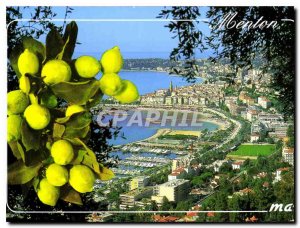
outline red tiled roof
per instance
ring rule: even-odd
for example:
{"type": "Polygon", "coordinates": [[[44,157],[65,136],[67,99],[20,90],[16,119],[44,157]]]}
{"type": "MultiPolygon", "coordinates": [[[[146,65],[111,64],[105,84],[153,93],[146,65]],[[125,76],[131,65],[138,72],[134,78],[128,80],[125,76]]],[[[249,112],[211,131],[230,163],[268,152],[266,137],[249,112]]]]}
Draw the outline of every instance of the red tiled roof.
{"type": "Polygon", "coordinates": [[[215,213],[213,212],[208,212],[207,215],[209,217],[214,217],[215,213]]]}
{"type": "Polygon", "coordinates": [[[285,168],[280,168],[276,170],[278,171],[288,171],[289,169],[289,167],[283,167],[285,168]]]}
{"type": "Polygon", "coordinates": [[[287,148],[283,148],[283,152],[286,153],[294,153],[294,148],[290,148],[286,147],[287,148]]]}
{"type": "Polygon", "coordinates": [[[165,219],[164,218],[157,220],[157,222],[161,222],[161,223],[165,222],[169,222],[165,219]]]}
{"type": "Polygon", "coordinates": [[[175,172],[180,172],[184,171],[184,168],[183,167],[179,167],[176,169],[172,171],[175,172]]]}
{"type": "Polygon", "coordinates": [[[159,215],[153,215],[153,220],[157,220],[161,219],[161,216],[159,215]]]}
{"type": "Polygon", "coordinates": [[[239,191],[242,193],[251,193],[254,191],[250,188],[246,188],[239,191]]]}
{"type": "Polygon", "coordinates": [[[169,221],[170,222],[171,222],[175,221],[179,219],[179,217],[172,216],[168,216],[164,218],[169,221]]]}
{"type": "Polygon", "coordinates": [[[267,187],[265,188],[269,187],[269,183],[268,182],[264,182],[263,185],[263,187],[267,187]]]}
{"type": "Polygon", "coordinates": [[[257,115],[257,111],[255,110],[249,110],[248,112],[253,115],[257,115]]]}
{"type": "Polygon", "coordinates": [[[242,161],[238,161],[238,162],[231,163],[234,165],[240,165],[244,163],[242,161]]]}
{"type": "Polygon", "coordinates": [[[154,221],[157,222],[173,222],[179,219],[179,217],[171,216],[166,216],[154,215],[153,218],[154,221]]]}
{"type": "Polygon", "coordinates": [[[254,222],[258,220],[254,215],[250,218],[250,221],[254,222]]]}
{"type": "Polygon", "coordinates": [[[187,216],[193,217],[198,215],[198,213],[196,212],[190,211],[192,212],[187,212],[187,216]]]}

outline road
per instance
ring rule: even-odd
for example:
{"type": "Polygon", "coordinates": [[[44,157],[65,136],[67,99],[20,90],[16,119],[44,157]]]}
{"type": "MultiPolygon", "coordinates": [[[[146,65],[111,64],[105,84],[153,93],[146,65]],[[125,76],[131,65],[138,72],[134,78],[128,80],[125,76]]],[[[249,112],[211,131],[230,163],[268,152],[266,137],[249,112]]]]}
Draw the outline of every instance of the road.
{"type": "Polygon", "coordinates": [[[236,137],[239,132],[240,131],[242,126],[240,122],[231,118],[228,117],[224,114],[218,111],[212,109],[206,108],[204,110],[211,112],[217,115],[222,117],[222,118],[226,119],[235,124],[235,128],[234,129],[230,135],[225,141],[218,145],[214,148],[213,147],[214,151],[216,149],[222,148],[221,147],[229,142],[236,137]]]}

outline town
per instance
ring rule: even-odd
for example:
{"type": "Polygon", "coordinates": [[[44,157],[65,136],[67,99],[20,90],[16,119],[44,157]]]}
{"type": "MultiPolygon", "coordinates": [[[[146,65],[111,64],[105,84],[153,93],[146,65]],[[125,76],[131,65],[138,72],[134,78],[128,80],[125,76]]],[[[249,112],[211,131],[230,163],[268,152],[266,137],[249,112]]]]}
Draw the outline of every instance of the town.
{"type": "MultiPolygon", "coordinates": [[[[204,82],[182,87],[173,87],[172,82],[169,87],[157,90],[152,93],[141,96],[140,101],[132,105],[120,105],[112,100],[106,103],[102,109],[119,108],[125,110],[131,109],[186,110],[200,113],[202,119],[218,124],[218,129],[211,131],[204,129],[198,135],[191,131],[183,131],[174,133],[174,129],[163,129],[151,138],[114,148],[134,155],[119,162],[123,166],[134,166],[142,169],[125,170],[114,168],[114,172],[125,175],[111,181],[107,184],[98,188],[99,195],[95,195],[95,201],[107,203],[108,211],[130,210],[135,211],[146,211],[142,214],[125,215],[106,212],[100,213],[94,213],[87,216],[88,221],[130,221],[130,216],[134,216],[134,220],[144,222],[212,222],[217,221],[244,222],[273,221],[274,217],[279,221],[293,221],[295,213],[265,213],[274,202],[287,203],[294,203],[294,123],[292,119],[285,119],[283,115],[278,112],[278,104],[272,95],[275,91],[265,85],[270,82],[271,76],[258,70],[247,70],[237,69],[235,83],[231,84],[224,80],[210,81],[207,63],[203,62],[200,68],[202,72],[200,76],[206,79],[204,82]],[[145,152],[154,154],[154,157],[145,158],[138,155],[145,152]],[[218,213],[218,211],[240,211],[243,213],[218,213]],[[176,158],[166,157],[171,154],[175,154],[176,158]]],[[[210,68],[217,74],[233,73],[226,64],[210,68]]],[[[160,68],[156,70],[168,71],[160,68]]]]}

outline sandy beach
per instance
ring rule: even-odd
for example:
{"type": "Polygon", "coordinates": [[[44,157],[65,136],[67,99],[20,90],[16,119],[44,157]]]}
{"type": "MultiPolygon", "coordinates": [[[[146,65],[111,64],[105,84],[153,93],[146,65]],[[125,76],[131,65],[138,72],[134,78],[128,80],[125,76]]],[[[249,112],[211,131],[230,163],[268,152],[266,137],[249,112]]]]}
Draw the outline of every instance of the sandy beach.
{"type": "MultiPolygon", "coordinates": [[[[171,109],[165,109],[159,108],[154,110],[161,111],[179,112],[183,113],[185,112],[192,113],[196,113],[197,115],[201,115],[201,117],[196,121],[207,122],[212,123],[216,125],[221,129],[223,130],[226,129],[226,123],[220,121],[210,117],[212,116],[212,115],[208,113],[196,111],[185,110],[171,109]]],[[[150,108],[139,107],[135,109],[142,110],[152,110],[154,109],[150,108]]]]}

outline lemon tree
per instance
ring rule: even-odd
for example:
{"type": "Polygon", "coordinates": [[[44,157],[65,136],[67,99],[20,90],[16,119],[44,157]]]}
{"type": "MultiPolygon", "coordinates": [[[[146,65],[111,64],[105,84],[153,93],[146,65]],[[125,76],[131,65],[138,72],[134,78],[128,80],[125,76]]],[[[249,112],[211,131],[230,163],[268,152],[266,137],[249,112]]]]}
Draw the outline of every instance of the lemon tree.
{"type": "Polygon", "coordinates": [[[130,103],[139,99],[138,90],[133,83],[122,79],[118,74],[122,67],[123,61],[120,49],[116,46],[106,51],[99,59],[86,55],[73,60],[72,56],[76,45],[78,29],[74,21],[67,25],[63,37],[57,30],[53,29],[47,34],[45,44],[30,37],[23,37],[23,47],[18,46],[13,50],[9,60],[19,80],[19,90],[11,91],[7,94],[7,141],[16,161],[8,166],[8,185],[23,185],[23,188],[33,188],[40,202],[50,206],[55,206],[59,200],[82,205],[81,194],[92,191],[96,180],[106,181],[115,177],[112,171],[103,165],[94,152],[87,145],[90,139],[91,133],[92,114],[88,110],[102,101],[103,94],[111,96],[123,103],[130,103]],[[99,74],[103,74],[99,81],[95,76],[99,74]]]}

